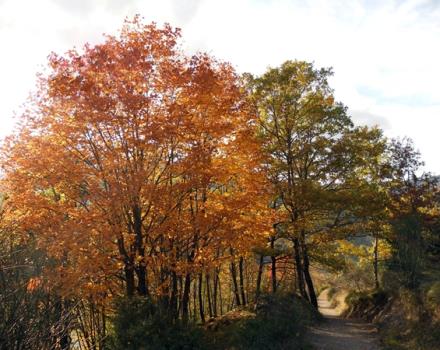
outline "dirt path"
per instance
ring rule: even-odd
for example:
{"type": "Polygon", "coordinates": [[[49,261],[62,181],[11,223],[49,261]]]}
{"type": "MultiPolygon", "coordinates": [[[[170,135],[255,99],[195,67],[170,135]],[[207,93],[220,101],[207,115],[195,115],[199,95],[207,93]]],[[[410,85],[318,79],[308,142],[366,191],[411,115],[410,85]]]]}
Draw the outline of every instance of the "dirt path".
{"type": "Polygon", "coordinates": [[[324,291],[319,298],[319,308],[325,319],[323,323],[311,328],[308,335],[309,343],[313,345],[315,350],[380,350],[375,327],[372,325],[359,320],[345,319],[339,316],[343,307],[334,308],[327,299],[327,291],[324,291]]]}

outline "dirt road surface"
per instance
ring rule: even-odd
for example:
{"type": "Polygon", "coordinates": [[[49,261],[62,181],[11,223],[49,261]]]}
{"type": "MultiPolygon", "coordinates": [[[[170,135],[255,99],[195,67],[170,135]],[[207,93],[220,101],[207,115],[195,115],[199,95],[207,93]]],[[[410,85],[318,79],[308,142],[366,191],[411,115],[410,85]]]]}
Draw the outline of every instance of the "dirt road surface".
{"type": "Polygon", "coordinates": [[[360,320],[353,320],[340,317],[340,314],[344,306],[342,305],[344,297],[340,297],[339,304],[335,309],[327,299],[327,291],[324,291],[319,298],[319,309],[324,317],[324,321],[320,324],[310,329],[308,336],[308,342],[317,350],[380,350],[376,329],[373,325],[360,320]]]}

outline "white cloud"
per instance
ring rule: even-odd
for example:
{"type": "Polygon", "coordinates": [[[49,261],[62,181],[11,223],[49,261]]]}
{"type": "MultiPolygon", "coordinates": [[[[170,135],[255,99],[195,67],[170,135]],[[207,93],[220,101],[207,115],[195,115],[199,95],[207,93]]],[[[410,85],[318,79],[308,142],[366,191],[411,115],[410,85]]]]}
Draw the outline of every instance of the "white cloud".
{"type": "Polygon", "coordinates": [[[93,1],[47,0],[1,0],[0,5],[0,41],[3,45],[0,60],[0,116],[1,124],[0,135],[6,134],[11,128],[11,115],[25,99],[35,82],[35,74],[45,62],[47,54],[51,51],[63,52],[73,46],[81,46],[85,41],[94,42],[100,40],[102,32],[115,33],[120,27],[124,18],[139,13],[148,21],[165,22],[182,27],[185,46],[188,51],[204,50],[234,64],[239,71],[263,72],[268,65],[275,66],[287,59],[301,59],[313,61],[319,66],[334,66],[335,75],[331,81],[337,97],[350,107],[355,120],[371,124],[379,123],[389,136],[404,135],[412,137],[426,160],[428,169],[440,173],[440,161],[436,153],[440,143],[435,134],[440,125],[440,90],[437,86],[440,76],[440,7],[435,0],[380,1],[362,0],[309,1],[291,0],[226,0],[222,1],[202,0],[167,0],[159,1],[137,0],[97,0],[93,1]]]}

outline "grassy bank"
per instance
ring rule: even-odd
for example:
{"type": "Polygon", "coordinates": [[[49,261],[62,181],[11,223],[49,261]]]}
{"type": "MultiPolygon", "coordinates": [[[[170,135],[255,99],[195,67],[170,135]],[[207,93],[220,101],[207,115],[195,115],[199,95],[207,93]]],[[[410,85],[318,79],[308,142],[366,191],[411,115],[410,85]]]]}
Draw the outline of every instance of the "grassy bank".
{"type": "Polygon", "coordinates": [[[361,318],[374,323],[378,326],[380,336],[385,350],[425,350],[440,349],[440,282],[426,283],[417,289],[400,288],[393,291],[383,291],[350,293],[346,300],[349,307],[346,313],[347,317],[361,318]]]}

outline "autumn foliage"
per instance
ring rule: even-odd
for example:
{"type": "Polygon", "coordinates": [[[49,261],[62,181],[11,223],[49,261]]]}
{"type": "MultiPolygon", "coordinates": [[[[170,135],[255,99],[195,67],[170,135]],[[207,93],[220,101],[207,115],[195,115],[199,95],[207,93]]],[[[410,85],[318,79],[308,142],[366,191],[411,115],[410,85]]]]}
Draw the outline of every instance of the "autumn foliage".
{"type": "Polygon", "coordinates": [[[247,255],[252,245],[259,243],[271,224],[267,217],[267,191],[259,164],[258,145],[254,137],[255,117],[250,113],[238,78],[232,67],[205,54],[184,56],[177,43],[181,32],[168,26],[160,29],[153,25],[144,25],[136,18],[124,26],[119,37],[108,36],[103,44],[85,47],[82,52],[71,50],[64,57],[53,54],[49,57],[50,71],[40,77],[38,93],[34,96],[32,106],[23,117],[20,132],[7,140],[4,150],[4,169],[7,175],[3,190],[8,193],[7,212],[22,232],[32,231],[38,238],[39,243],[57,263],[54,269],[47,271],[46,278],[59,287],[64,294],[105,297],[117,290],[118,278],[125,279],[126,294],[153,295],[165,299],[177,313],[177,282],[181,283],[182,312],[187,313],[189,282],[192,275],[210,270],[232,254],[247,255]]]}

